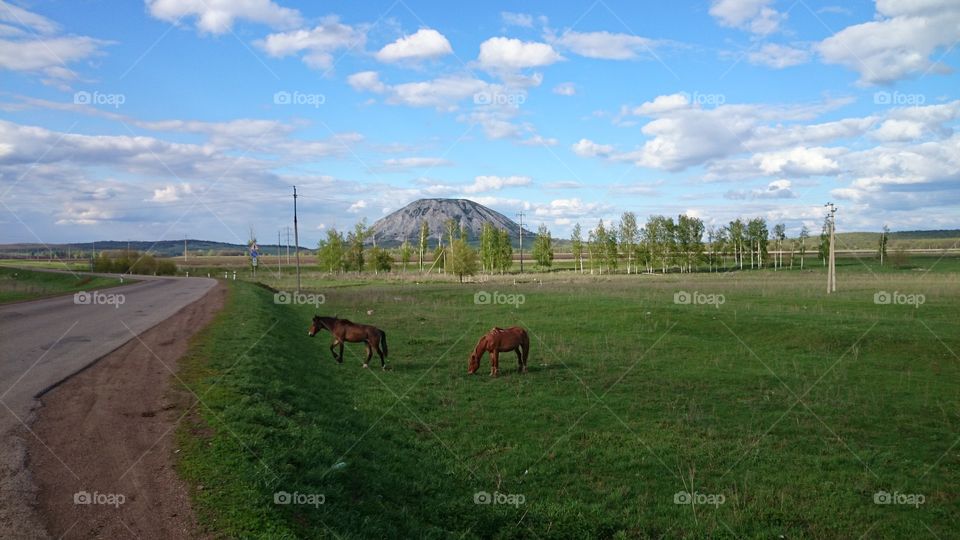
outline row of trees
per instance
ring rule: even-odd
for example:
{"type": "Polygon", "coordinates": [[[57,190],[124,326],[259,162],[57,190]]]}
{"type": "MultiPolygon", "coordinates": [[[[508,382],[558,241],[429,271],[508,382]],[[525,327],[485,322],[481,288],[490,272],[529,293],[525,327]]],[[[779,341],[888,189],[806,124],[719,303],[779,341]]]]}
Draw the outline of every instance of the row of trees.
{"type": "MultiPolygon", "coordinates": [[[[570,243],[576,271],[605,273],[623,270],[628,274],[678,271],[683,273],[695,271],[705,265],[711,271],[734,268],[738,269],[795,266],[794,253],[801,255],[796,262],[802,270],[810,238],[809,230],[804,226],[797,237],[788,243],[784,224],[775,224],[771,230],[764,218],[736,219],[723,226],[707,227],[700,218],[684,214],[674,217],[659,215],[650,216],[642,226],[633,212],[624,212],[618,221],[606,223],[602,220],[587,232],[578,222],[573,228],[570,243]]],[[[324,270],[332,272],[363,272],[371,267],[374,272],[390,272],[398,257],[404,272],[413,261],[421,272],[443,272],[463,277],[477,272],[506,273],[513,265],[513,245],[509,232],[485,222],[475,249],[471,245],[467,230],[453,219],[446,221],[431,250],[429,224],[421,222],[416,248],[406,241],[392,252],[378,246],[366,247],[371,231],[363,220],[345,235],[334,229],[327,231],[326,238],[318,243],[318,262],[324,270]]],[[[533,241],[531,253],[538,269],[545,270],[552,266],[555,257],[554,240],[548,228],[541,224],[533,241]]],[[[829,247],[829,223],[825,222],[819,240],[818,252],[825,265],[829,247]]],[[[881,240],[881,250],[885,252],[885,240],[881,240]]]]}

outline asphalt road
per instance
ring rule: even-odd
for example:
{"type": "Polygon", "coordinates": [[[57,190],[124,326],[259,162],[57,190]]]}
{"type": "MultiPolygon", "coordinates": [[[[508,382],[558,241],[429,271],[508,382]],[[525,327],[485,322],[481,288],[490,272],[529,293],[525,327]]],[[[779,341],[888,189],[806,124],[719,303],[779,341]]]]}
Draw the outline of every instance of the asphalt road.
{"type": "MultiPolygon", "coordinates": [[[[18,416],[22,418],[32,409],[34,397],[90,364],[203,296],[217,283],[213,278],[160,278],[135,276],[139,283],[92,292],[76,301],[73,295],[0,306],[0,400],[18,416]]],[[[9,412],[0,407],[0,437],[20,422],[9,412]]]]}

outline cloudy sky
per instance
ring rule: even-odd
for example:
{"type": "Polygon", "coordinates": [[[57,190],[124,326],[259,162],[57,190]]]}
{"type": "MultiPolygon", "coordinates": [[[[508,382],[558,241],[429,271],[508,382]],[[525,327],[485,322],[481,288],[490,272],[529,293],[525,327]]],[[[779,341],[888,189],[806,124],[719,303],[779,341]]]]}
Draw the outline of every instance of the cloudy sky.
{"type": "Polygon", "coordinates": [[[561,237],[578,221],[589,227],[629,209],[639,215],[691,213],[711,224],[758,215],[796,231],[804,222],[817,231],[827,200],[839,204],[839,230],[957,228],[960,224],[960,94],[960,3],[955,0],[779,0],[523,2],[496,2],[195,0],[99,1],[0,0],[0,243],[199,238],[244,243],[252,226],[264,242],[291,222],[292,184],[300,191],[302,243],[313,246],[329,227],[345,228],[364,217],[370,222],[420,197],[467,197],[511,216],[522,210],[533,227],[543,222],[561,237]]]}

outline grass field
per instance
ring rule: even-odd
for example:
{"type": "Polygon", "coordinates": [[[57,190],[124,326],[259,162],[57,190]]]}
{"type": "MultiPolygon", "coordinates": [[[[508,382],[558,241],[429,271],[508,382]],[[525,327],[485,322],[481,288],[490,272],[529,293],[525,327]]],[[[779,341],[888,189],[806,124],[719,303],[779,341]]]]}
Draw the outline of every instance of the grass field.
{"type": "Polygon", "coordinates": [[[513,285],[513,278],[461,286],[444,283],[308,283],[325,305],[275,305],[273,291],[248,282],[232,282],[227,308],[198,339],[180,374],[202,401],[179,429],[181,473],[188,479],[202,526],[225,537],[424,537],[509,538],[666,537],[769,538],[952,537],[960,527],[960,357],[960,281],[956,259],[917,265],[934,271],[883,271],[860,265],[841,267],[838,294],[825,296],[823,271],[592,277],[565,276],[513,285]],[[305,336],[310,316],[317,311],[378,325],[387,330],[392,371],[361,369],[361,345],[348,346],[343,366],[330,358],[328,335],[305,336]],[[534,340],[528,375],[517,375],[512,353],[501,358],[502,376],[466,375],[466,359],[477,338],[491,326],[526,326],[534,340]],[[524,295],[522,305],[475,304],[475,294],[481,292],[524,295]],[[721,305],[677,304],[674,296],[685,292],[695,299],[724,298],[721,305]],[[895,303],[874,303],[886,291],[895,303]]]}
{"type": "Polygon", "coordinates": [[[97,289],[115,286],[121,283],[119,279],[82,275],[77,275],[35,271],[14,268],[0,267],[0,303],[4,303],[97,289]]]}

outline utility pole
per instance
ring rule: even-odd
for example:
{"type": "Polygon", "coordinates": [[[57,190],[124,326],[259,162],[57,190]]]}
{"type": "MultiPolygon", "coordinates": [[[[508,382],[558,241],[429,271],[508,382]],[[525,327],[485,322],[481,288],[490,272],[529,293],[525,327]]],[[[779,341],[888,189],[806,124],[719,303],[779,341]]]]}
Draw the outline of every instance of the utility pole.
{"type": "Polygon", "coordinates": [[[188,260],[187,259],[187,237],[185,233],[184,238],[184,261],[188,260]]]}
{"type": "Polygon", "coordinates": [[[290,263],[290,227],[286,225],[285,229],[286,235],[286,260],[288,267],[290,263]]]}
{"type": "Polygon", "coordinates": [[[278,230],[277,256],[278,262],[277,260],[278,266],[278,279],[280,278],[281,272],[281,251],[280,253],[281,245],[281,230],[278,230]]]}
{"type": "Polygon", "coordinates": [[[828,202],[825,206],[829,208],[829,217],[828,219],[830,230],[828,266],[828,276],[827,293],[836,292],[835,250],[835,213],[837,209],[832,202],[828,202]]]}
{"type": "Polygon", "coordinates": [[[298,232],[297,209],[297,196],[296,186],[293,186],[294,210],[294,240],[295,246],[294,246],[296,262],[297,282],[297,293],[300,293],[301,279],[300,268],[299,249],[298,232]]]}
{"type": "Polygon", "coordinates": [[[523,242],[522,244],[523,236],[523,218],[524,214],[522,211],[517,214],[519,218],[519,223],[520,227],[519,234],[519,240],[520,262],[520,273],[523,273],[523,242]]]}

